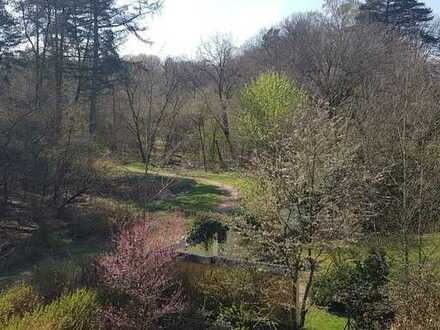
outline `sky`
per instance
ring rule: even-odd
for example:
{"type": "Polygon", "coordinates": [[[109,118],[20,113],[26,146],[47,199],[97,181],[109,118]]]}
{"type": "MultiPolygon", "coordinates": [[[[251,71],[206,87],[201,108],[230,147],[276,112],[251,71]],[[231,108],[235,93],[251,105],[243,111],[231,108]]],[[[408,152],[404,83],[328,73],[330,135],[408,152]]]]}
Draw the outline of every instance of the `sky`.
{"type": "MultiPolygon", "coordinates": [[[[152,17],[146,18],[147,31],[142,33],[143,37],[152,41],[152,45],[145,44],[134,37],[130,37],[122,48],[123,55],[153,54],[164,58],[168,56],[175,57],[179,56],[192,57],[196,55],[198,45],[204,40],[216,33],[230,34],[235,44],[240,45],[251,38],[263,28],[269,27],[296,12],[302,12],[322,9],[323,0],[164,0],[164,5],[160,13],[152,17]]],[[[440,0],[424,0],[425,4],[433,9],[435,14],[440,15],[440,0]]]]}

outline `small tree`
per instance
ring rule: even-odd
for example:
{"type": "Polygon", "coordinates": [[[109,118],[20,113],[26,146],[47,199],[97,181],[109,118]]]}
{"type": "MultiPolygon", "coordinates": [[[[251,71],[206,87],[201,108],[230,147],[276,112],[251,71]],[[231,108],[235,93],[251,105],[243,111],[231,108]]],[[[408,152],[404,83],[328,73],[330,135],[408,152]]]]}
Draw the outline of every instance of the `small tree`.
{"type": "Polygon", "coordinates": [[[284,266],[292,287],[291,302],[292,306],[291,327],[295,329],[303,328],[307,310],[308,300],[315,273],[323,259],[347,241],[355,239],[362,219],[368,216],[370,192],[365,188],[373,178],[368,175],[368,171],[357,162],[357,147],[348,139],[348,131],[344,121],[330,120],[316,107],[299,112],[288,129],[289,133],[272,142],[269,146],[257,159],[256,168],[259,184],[256,196],[246,204],[246,216],[234,226],[243,236],[248,237],[261,259],[284,266]],[[306,274],[304,280],[301,274],[306,274]],[[303,291],[299,289],[304,285],[303,291]]]}
{"type": "Polygon", "coordinates": [[[162,318],[168,315],[177,313],[183,310],[183,294],[177,278],[174,261],[176,254],[173,245],[182,235],[184,230],[179,226],[160,228],[151,225],[139,224],[130,229],[122,231],[115,241],[114,251],[98,259],[98,265],[101,281],[110,291],[112,295],[111,301],[104,310],[104,318],[111,324],[112,328],[135,329],[149,329],[154,328],[162,318]]]}
{"type": "Polygon", "coordinates": [[[286,119],[288,115],[292,113],[295,106],[299,106],[306,100],[305,93],[294,85],[292,81],[285,76],[281,74],[273,72],[269,72],[261,75],[254,81],[245,86],[241,91],[240,96],[242,111],[240,123],[240,128],[246,136],[250,137],[259,148],[266,143],[275,138],[275,134],[280,133],[281,129],[280,125],[286,119]]]}

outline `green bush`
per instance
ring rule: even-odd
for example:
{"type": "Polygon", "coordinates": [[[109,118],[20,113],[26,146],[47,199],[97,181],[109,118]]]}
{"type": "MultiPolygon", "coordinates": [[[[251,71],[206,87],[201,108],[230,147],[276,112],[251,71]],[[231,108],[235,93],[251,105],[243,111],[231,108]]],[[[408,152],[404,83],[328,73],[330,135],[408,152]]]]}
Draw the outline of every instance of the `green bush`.
{"type": "Polygon", "coordinates": [[[328,272],[320,273],[317,277],[313,288],[313,292],[311,298],[314,305],[322,307],[327,307],[333,311],[343,313],[346,309],[345,305],[341,302],[340,293],[344,291],[350,285],[349,281],[352,270],[352,266],[345,264],[332,268],[328,272]]]}
{"type": "Polygon", "coordinates": [[[16,319],[7,326],[4,330],[29,330],[33,329],[46,330],[81,330],[98,329],[99,325],[99,306],[94,293],[85,289],[80,289],[73,293],[64,295],[59,299],[50,304],[40,308],[32,313],[28,313],[21,319],[16,319]]]}
{"type": "Polygon", "coordinates": [[[200,213],[196,215],[196,216],[190,227],[187,237],[187,242],[190,244],[207,244],[211,243],[215,239],[217,239],[219,243],[224,243],[227,237],[227,233],[229,229],[226,225],[215,219],[214,215],[207,213],[200,213]]]}
{"type": "Polygon", "coordinates": [[[389,267],[387,261],[384,251],[372,249],[364,260],[355,260],[353,265],[346,265],[340,266],[324,274],[319,275],[315,283],[312,297],[312,301],[315,305],[329,307],[331,310],[348,314],[352,320],[353,324],[360,329],[380,329],[388,327],[393,317],[393,312],[389,297],[388,286],[389,267]]]}
{"type": "Polygon", "coordinates": [[[86,259],[84,260],[72,260],[60,262],[52,261],[43,265],[36,267],[32,273],[31,282],[33,286],[46,301],[50,301],[61,296],[63,294],[85,286],[91,285],[95,282],[93,278],[95,273],[90,260],[86,259]]]}
{"type": "Polygon", "coordinates": [[[22,283],[20,283],[0,294],[0,328],[4,328],[13,318],[19,318],[23,316],[27,313],[31,312],[36,309],[40,306],[41,300],[39,296],[33,288],[29,285],[22,283]]]}

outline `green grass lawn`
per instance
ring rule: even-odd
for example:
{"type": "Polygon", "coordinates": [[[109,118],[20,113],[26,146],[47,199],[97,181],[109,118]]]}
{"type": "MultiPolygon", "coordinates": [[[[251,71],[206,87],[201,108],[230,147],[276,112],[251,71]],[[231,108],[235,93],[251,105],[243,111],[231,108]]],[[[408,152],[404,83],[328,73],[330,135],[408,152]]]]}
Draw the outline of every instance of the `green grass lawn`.
{"type": "Polygon", "coordinates": [[[179,210],[188,213],[204,211],[209,211],[215,208],[220,202],[222,197],[225,193],[222,190],[215,186],[198,183],[196,183],[190,191],[179,193],[175,196],[169,199],[161,200],[161,199],[145,203],[147,212],[168,211],[179,210]]]}
{"type": "Polygon", "coordinates": [[[347,322],[346,318],[331,314],[324,310],[315,308],[312,308],[306,318],[305,326],[305,330],[343,330],[347,322]]]}

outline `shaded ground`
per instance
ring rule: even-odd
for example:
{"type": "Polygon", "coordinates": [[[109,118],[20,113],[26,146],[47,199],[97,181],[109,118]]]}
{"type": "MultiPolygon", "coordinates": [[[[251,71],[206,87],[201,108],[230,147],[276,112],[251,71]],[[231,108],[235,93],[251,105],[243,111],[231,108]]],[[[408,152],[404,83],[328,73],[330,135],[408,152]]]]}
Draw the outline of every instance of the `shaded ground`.
{"type": "Polygon", "coordinates": [[[144,218],[149,221],[163,217],[173,217],[176,212],[187,214],[199,211],[209,211],[214,209],[229,193],[217,185],[198,181],[192,178],[183,178],[155,173],[146,176],[136,171],[120,169],[113,165],[109,171],[108,166],[97,184],[74,205],[68,208],[61,213],[50,217],[34,219],[31,213],[19,210],[0,219],[0,288],[19,279],[28,277],[34,267],[50,261],[92,256],[103,252],[108,248],[110,239],[115,228],[144,218]]]}

